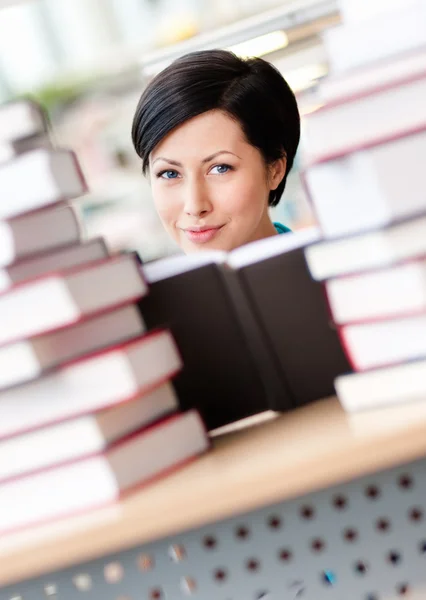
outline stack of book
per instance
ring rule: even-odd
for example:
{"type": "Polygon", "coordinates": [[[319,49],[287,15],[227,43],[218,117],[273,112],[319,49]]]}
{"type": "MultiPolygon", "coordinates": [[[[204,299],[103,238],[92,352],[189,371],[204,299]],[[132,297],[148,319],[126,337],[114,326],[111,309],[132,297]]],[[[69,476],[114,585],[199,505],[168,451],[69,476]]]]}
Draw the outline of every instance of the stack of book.
{"type": "Polygon", "coordinates": [[[52,134],[46,114],[40,106],[27,98],[22,100],[10,102],[2,105],[0,113],[0,163],[33,148],[44,147],[52,147],[52,134]]]}
{"type": "MultiPolygon", "coordinates": [[[[18,151],[0,164],[0,415],[0,534],[45,521],[84,511],[116,500],[119,496],[183,463],[207,449],[208,441],[204,425],[197,411],[178,413],[178,402],[171,381],[182,366],[181,357],[170,332],[164,328],[149,331],[136,302],[149,292],[135,253],[110,256],[102,239],[84,241],[81,226],[69,201],[87,190],[77,159],[72,152],[47,145],[18,151]]],[[[36,110],[25,113],[34,126],[29,137],[37,136],[37,127],[44,128],[36,110]]],[[[0,106],[0,121],[13,113],[14,105],[10,104],[3,110],[0,106]]],[[[15,126],[4,130],[14,148],[15,126]]],[[[16,122],[22,122],[23,105],[16,103],[16,122]]]]}
{"type": "Polygon", "coordinates": [[[391,3],[387,11],[381,6],[376,15],[356,18],[356,6],[370,12],[379,1],[354,3],[342,2],[347,21],[326,35],[333,74],[319,87],[325,105],[305,119],[305,165],[304,178],[324,239],[306,249],[306,259],[313,278],[324,284],[332,318],[339,331],[343,346],[355,373],[339,376],[335,383],[338,395],[345,409],[353,411],[426,398],[426,204],[424,159],[426,152],[426,6],[424,2],[391,3]]]}

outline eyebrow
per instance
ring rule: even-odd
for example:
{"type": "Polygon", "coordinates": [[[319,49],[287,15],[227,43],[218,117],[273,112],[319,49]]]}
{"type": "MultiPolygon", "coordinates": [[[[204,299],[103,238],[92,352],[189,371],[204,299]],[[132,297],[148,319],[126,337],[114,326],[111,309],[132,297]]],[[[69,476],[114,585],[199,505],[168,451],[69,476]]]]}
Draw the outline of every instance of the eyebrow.
{"type": "MultiPolygon", "coordinates": [[[[203,164],[209,162],[221,154],[230,154],[237,157],[237,158],[241,159],[241,157],[230,151],[226,150],[220,150],[203,159],[202,162],[203,164]]],[[[153,161],[152,165],[154,165],[158,160],[162,160],[176,166],[182,167],[182,163],[179,162],[175,160],[170,159],[163,157],[158,157],[153,161]]]]}

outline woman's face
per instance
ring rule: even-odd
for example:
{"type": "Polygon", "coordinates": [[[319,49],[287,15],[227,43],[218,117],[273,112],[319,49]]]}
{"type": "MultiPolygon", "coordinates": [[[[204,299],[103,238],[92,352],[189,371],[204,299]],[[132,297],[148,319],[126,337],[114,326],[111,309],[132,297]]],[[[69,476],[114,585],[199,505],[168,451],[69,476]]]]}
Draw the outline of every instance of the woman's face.
{"type": "Polygon", "coordinates": [[[259,150],[247,142],[240,124],[221,111],[212,110],[190,119],[169,133],[156,147],[150,156],[149,169],[153,195],[157,211],[167,231],[186,253],[208,249],[230,250],[249,242],[276,234],[268,213],[268,202],[269,192],[278,186],[285,173],[285,158],[267,168],[259,150]]]}

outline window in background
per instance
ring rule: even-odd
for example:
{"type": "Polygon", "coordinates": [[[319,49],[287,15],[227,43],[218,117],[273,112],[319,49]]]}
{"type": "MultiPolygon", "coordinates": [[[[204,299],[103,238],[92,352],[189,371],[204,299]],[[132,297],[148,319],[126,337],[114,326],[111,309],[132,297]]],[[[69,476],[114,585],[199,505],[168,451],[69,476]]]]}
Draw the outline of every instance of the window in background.
{"type": "Polygon", "coordinates": [[[35,88],[49,81],[54,77],[57,66],[54,53],[50,47],[43,30],[43,24],[40,17],[39,6],[38,2],[28,2],[8,6],[0,10],[0,57],[1,79],[4,83],[4,90],[12,93],[21,93],[35,88]]]}

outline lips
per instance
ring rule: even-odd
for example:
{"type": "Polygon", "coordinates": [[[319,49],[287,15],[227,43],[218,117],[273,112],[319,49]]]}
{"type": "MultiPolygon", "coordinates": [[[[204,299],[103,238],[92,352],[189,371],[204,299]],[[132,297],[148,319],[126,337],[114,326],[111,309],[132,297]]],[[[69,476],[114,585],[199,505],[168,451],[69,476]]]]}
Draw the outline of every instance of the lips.
{"type": "Polygon", "coordinates": [[[216,236],[223,226],[217,226],[213,227],[202,227],[183,229],[184,233],[190,241],[195,243],[202,244],[210,241],[216,236]]]}

